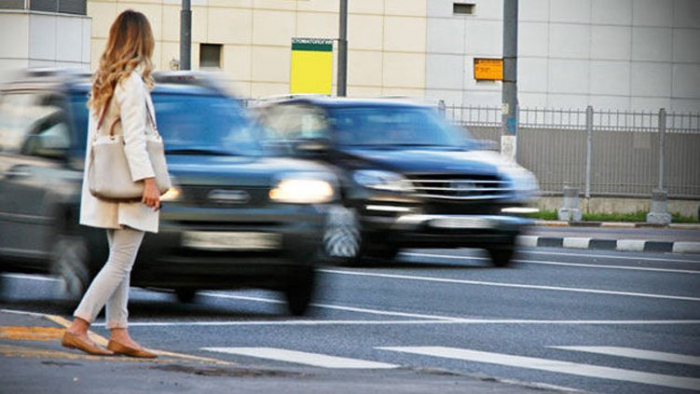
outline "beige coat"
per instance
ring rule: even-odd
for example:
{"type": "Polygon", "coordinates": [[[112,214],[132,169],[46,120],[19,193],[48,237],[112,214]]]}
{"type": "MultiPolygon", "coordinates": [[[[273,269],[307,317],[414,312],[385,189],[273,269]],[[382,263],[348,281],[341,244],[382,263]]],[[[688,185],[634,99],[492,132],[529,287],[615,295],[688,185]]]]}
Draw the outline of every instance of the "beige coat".
{"type": "MultiPolygon", "coordinates": [[[[114,134],[124,134],[125,148],[132,179],[136,181],[155,176],[146,148],[146,133],[151,133],[153,129],[147,119],[147,109],[153,116],[150,94],[141,76],[142,70],[138,68],[118,84],[105,117],[103,129],[108,132],[110,125],[115,124],[114,134]]],[[[139,202],[125,203],[109,202],[95,198],[89,191],[87,177],[91,152],[91,140],[95,136],[99,115],[91,111],[88,129],[88,136],[81,202],[80,223],[87,226],[111,229],[119,229],[125,226],[142,231],[158,233],[159,213],[139,202]]]]}

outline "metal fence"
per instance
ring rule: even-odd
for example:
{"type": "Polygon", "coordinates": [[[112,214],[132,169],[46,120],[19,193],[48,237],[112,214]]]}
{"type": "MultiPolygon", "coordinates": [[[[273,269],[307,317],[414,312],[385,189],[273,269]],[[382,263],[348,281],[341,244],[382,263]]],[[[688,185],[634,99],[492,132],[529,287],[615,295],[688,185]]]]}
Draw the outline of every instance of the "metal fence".
{"type": "MultiPolygon", "coordinates": [[[[521,108],[519,112],[519,130],[517,138],[517,161],[535,173],[543,193],[547,195],[561,195],[564,186],[579,187],[585,196],[649,197],[653,189],[663,189],[669,192],[669,197],[685,199],[700,199],[700,114],[667,113],[663,110],[654,112],[595,111],[590,107],[584,110],[562,110],[535,108],[521,108]]],[[[501,109],[497,107],[470,106],[466,107],[446,106],[445,115],[456,124],[466,127],[475,138],[492,140],[499,144],[501,133],[501,109]]]]}

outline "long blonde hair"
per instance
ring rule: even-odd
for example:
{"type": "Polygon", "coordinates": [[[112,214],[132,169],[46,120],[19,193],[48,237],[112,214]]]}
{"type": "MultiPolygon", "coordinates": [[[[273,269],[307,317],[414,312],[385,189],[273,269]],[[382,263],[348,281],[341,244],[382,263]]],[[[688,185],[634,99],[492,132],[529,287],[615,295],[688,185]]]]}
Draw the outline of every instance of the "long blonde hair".
{"type": "Polygon", "coordinates": [[[100,64],[93,78],[93,83],[88,107],[97,113],[102,111],[107,102],[113,95],[117,85],[121,80],[129,76],[132,71],[141,64],[144,68],[142,76],[143,80],[151,89],[154,85],[151,75],[153,68],[151,59],[155,43],[150,24],[144,14],[131,10],[126,10],[120,14],[111,26],[105,50],[100,59],[100,64]]]}

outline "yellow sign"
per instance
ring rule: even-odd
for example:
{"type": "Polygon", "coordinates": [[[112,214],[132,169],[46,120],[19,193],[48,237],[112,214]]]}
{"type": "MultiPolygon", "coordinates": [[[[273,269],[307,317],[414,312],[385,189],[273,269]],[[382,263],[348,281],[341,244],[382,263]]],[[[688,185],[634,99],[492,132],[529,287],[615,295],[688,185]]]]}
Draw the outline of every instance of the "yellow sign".
{"type": "Polygon", "coordinates": [[[503,59],[496,59],[474,58],[474,78],[477,80],[486,80],[499,81],[503,80],[503,59]]]}
{"type": "Polygon", "coordinates": [[[332,74],[333,68],[332,64],[333,54],[332,50],[333,46],[332,40],[322,39],[312,39],[294,38],[292,42],[291,74],[290,89],[290,94],[300,94],[307,93],[326,94],[330,95],[332,90],[332,74]]]}

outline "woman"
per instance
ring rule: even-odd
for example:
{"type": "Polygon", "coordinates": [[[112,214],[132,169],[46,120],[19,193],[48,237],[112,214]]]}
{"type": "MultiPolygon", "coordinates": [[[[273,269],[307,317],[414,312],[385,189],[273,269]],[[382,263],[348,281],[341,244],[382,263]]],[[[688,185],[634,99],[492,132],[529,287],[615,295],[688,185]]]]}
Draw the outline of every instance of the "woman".
{"type": "Polygon", "coordinates": [[[156,186],[154,173],[146,148],[146,133],[152,131],[153,126],[149,119],[155,119],[149,91],[154,84],[150,76],[153,66],[151,61],[154,45],[154,40],[149,22],[143,14],[129,10],[119,15],[111,27],[106,47],[95,75],[88,105],[91,111],[88,141],[93,138],[100,124],[101,130],[113,129],[115,134],[123,133],[126,153],[132,179],[144,182],[144,191],[140,202],[119,202],[100,200],[90,194],[86,177],[91,148],[88,144],[82,192],[80,221],[82,225],[107,229],[107,235],[110,249],[108,260],[90,286],[74,314],[75,319],[65,332],[62,342],[62,346],[78,349],[91,354],[104,355],[119,354],[143,358],[156,358],[155,354],[146,350],[130,338],[127,328],[128,311],[127,307],[130,282],[130,273],[145,232],[158,232],[160,195],[156,186]],[[105,305],[106,311],[107,327],[110,331],[110,340],[106,350],[89,339],[88,328],[105,305]]]}

